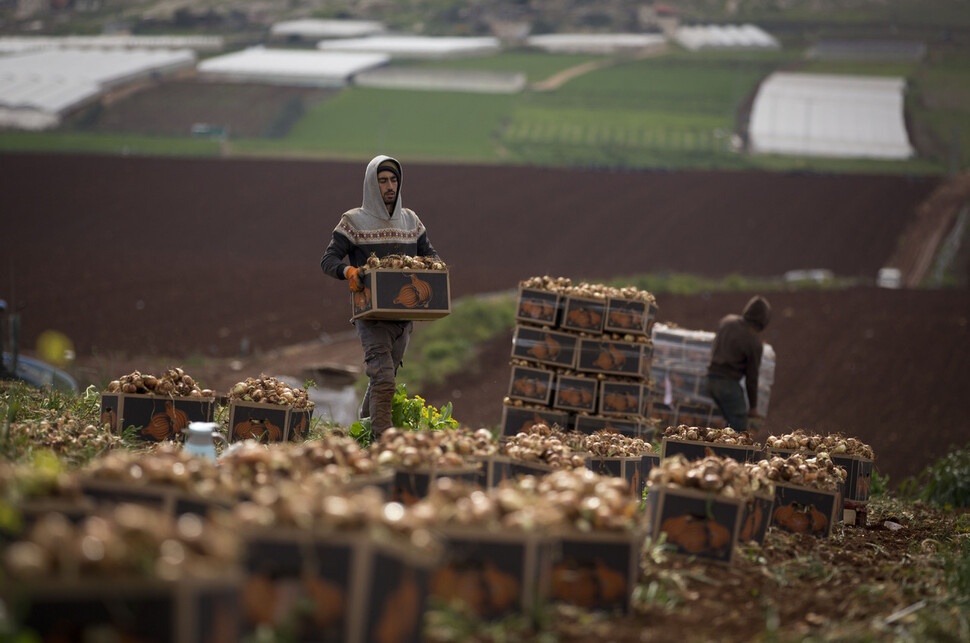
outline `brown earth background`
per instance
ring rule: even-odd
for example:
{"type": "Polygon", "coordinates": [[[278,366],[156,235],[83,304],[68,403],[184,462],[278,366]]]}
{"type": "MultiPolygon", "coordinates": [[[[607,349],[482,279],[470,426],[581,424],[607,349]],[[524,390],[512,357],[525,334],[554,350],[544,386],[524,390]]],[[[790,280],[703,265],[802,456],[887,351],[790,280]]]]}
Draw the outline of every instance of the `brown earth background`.
{"type": "MultiPolygon", "coordinates": [[[[716,278],[731,274],[770,277],[795,269],[826,268],[861,285],[838,291],[804,290],[766,293],[776,313],[763,338],[777,353],[776,380],[761,437],[797,429],[854,435],[875,447],[877,468],[896,484],[970,439],[965,400],[970,389],[970,291],[966,288],[885,290],[872,285],[880,266],[902,266],[905,276],[925,269],[926,257],[970,198],[967,177],[860,176],[750,172],[624,172],[406,163],[402,201],[419,213],[452,273],[453,298],[515,289],[520,279],[544,274],[596,281],[646,273],[681,272],[716,278]]],[[[247,376],[289,374],[325,361],[360,367],[360,350],[350,332],[347,285],[322,275],[318,263],[340,213],[360,203],[364,162],[157,159],[44,154],[0,154],[2,232],[0,246],[0,296],[21,314],[22,351],[29,355],[42,331],[53,328],[70,336],[78,356],[73,372],[83,384],[99,384],[137,368],[149,372],[180,363],[206,385],[220,391],[247,376]]],[[[497,426],[510,374],[511,333],[483,345],[477,361],[444,385],[421,393],[432,404],[454,403],[454,416],[468,426],[497,426]]],[[[686,296],[658,295],[659,321],[711,331],[724,313],[739,311],[752,292],[686,296]]],[[[965,285],[968,269],[964,250],[958,265],[965,285]]]]}

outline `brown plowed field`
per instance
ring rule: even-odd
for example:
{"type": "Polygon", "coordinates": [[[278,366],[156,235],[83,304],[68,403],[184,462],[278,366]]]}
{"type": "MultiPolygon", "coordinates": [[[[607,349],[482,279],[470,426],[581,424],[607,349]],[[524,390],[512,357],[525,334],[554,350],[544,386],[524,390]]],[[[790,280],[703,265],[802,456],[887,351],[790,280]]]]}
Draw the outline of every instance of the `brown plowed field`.
{"type": "MultiPolygon", "coordinates": [[[[341,211],[359,204],[364,163],[236,160],[190,160],[0,154],[0,211],[4,212],[0,296],[21,309],[23,346],[30,349],[43,329],[60,329],[74,341],[81,363],[104,363],[109,356],[168,357],[198,364],[200,356],[234,357],[245,338],[256,353],[349,331],[347,286],[323,276],[317,264],[341,211]]],[[[416,209],[431,232],[431,240],[452,269],[454,296],[513,289],[522,278],[541,273],[597,280],[650,272],[677,271],[717,277],[732,273],[772,277],[791,269],[828,268],[838,275],[871,279],[895,250],[919,206],[939,184],[939,179],[873,176],[783,175],[754,172],[613,172],[405,164],[404,204],[416,209]]],[[[766,430],[838,430],[867,439],[877,450],[877,464],[896,479],[970,439],[963,402],[970,383],[970,298],[967,291],[886,291],[863,287],[847,291],[771,294],[778,316],[764,337],[778,352],[778,371],[766,430]]],[[[496,424],[507,385],[509,337],[487,347],[481,373],[451,378],[448,390],[428,392],[431,400],[441,404],[455,392],[455,416],[469,424],[496,424]]],[[[748,294],[659,298],[660,319],[692,328],[712,329],[720,315],[740,308],[748,294]]]]}

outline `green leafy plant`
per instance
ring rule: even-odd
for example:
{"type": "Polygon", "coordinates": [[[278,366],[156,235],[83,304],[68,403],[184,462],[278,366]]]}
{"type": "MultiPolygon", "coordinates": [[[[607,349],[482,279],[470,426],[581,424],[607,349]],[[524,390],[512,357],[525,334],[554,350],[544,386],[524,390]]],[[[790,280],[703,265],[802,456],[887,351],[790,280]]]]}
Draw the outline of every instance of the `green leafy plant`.
{"type": "MultiPolygon", "coordinates": [[[[392,425],[401,429],[415,431],[421,431],[451,429],[456,429],[460,425],[451,415],[453,406],[450,401],[439,409],[426,403],[424,399],[419,396],[407,397],[406,384],[398,384],[395,393],[392,404],[392,425]]],[[[373,433],[369,416],[357,421],[350,427],[349,434],[363,446],[367,446],[373,442],[373,433]]]]}
{"type": "Polygon", "coordinates": [[[917,478],[910,478],[901,485],[901,491],[905,494],[936,505],[954,507],[970,507],[970,443],[961,449],[955,450],[924,469],[917,478]]]}

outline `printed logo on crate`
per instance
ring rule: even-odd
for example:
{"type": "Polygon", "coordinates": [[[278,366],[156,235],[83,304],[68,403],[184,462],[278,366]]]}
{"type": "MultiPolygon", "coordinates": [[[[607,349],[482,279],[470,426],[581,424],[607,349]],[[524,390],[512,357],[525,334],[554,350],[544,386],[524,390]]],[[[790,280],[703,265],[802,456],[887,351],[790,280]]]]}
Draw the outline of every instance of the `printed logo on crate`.
{"type": "Polygon", "coordinates": [[[268,404],[240,402],[232,399],[230,406],[229,442],[248,439],[253,439],[265,442],[277,442],[285,439],[285,431],[288,426],[288,407],[268,404]]]}
{"type": "Polygon", "coordinates": [[[599,339],[579,338],[579,352],[577,369],[589,372],[622,375],[634,377],[643,375],[642,371],[644,356],[644,344],[599,339]]]}
{"type": "Polygon", "coordinates": [[[599,411],[601,415],[637,415],[640,411],[641,405],[642,385],[638,383],[633,383],[604,380],[601,385],[600,407],[599,411]]]}
{"type": "Polygon", "coordinates": [[[678,552],[727,563],[732,559],[740,525],[741,509],[741,499],[729,498],[677,487],[667,486],[658,488],[651,487],[648,496],[648,512],[651,517],[653,534],[655,538],[661,533],[666,534],[667,542],[675,546],[678,552]]]}
{"type": "Polygon", "coordinates": [[[508,396],[513,399],[519,399],[544,405],[548,404],[552,395],[554,372],[547,370],[527,367],[515,364],[512,369],[512,374],[508,396]]]}
{"type": "Polygon", "coordinates": [[[544,424],[550,426],[557,425],[563,428],[567,427],[569,417],[566,412],[556,411],[549,409],[540,409],[503,405],[502,435],[510,436],[526,430],[538,424],[544,424]]]}
{"type": "Polygon", "coordinates": [[[101,412],[100,421],[102,426],[107,426],[111,432],[118,432],[123,428],[119,426],[120,411],[123,393],[101,393],[101,412]]]}
{"type": "Polygon", "coordinates": [[[402,560],[378,552],[374,555],[373,582],[368,598],[370,604],[367,614],[368,641],[412,641],[420,639],[424,603],[429,589],[429,573],[414,568],[402,560]]]}
{"type": "Polygon", "coordinates": [[[756,495],[746,501],[742,507],[742,522],[739,537],[741,541],[762,544],[771,521],[774,499],[771,495],[760,496],[756,495]]]}
{"type": "Polygon", "coordinates": [[[289,441],[306,441],[313,412],[313,409],[291,409],[288,420],[288,437],[289,441]]]}
{"type": "Polygon", "coordinates": [[[606,313],[606,304],[605,300],[583,298],[567,296],[564,307],[563,318],[560,325],[563,328],[582,332],[599,333],[603,331],[604,320],[606,313]]]}
{"type": "Polygon", "coordinates": [[[434,319],[450,314],[450,284],[448,271],[424,270],[371,269],[366,271],[363,281],[364,291],[352,293],[353,318],[382,319],[434,319]]]}
{"type": "Polygon", "coordinates": [[[591,411],[595,410],[597,398],[598,381],[594,378],[559,375],[556,382],[556,391],[553,406],[560,409],[579,411],[591,411]]]}
{"type": "Polygon", "coordinates": [[[516,314],[516,319],[524,322],[543,325],[555,326],[557,322],[557,316],[560,304],[560,297],[557,293],[540,289],[520,288],[518,298],[516,314]]]}
{"type": "Polygon", "coordinates": [[[639,563],[639,544],[643,537],[642,533],[599,534],[595,533],[578,534],[563,534],[560,540],[561,555],[552,570],[550,595],[552,599],[587,609],[629,611],[633,590],[639,563]]]}
{"type": "Polygon", "coordinates": [[[571,369],[575,360],[577,338],[566,333],[554,332],[533,328],[518,326],[515,330],[513,341],[512,357],[571,369]]]}
{"type": "Polygon", "coordinates": [[[186,428],[190,422],[212,422],[214,399],[193,397],[171,397],[146,394],[119,394],[103,393],[102,398],[102,417],[117,418],[115,426],[119,432],[129,427],[138,427],[138,437],[151,441],[178,440],[182,439],[182,430],[186,428]]]}
{"type": "Polygon", "coordinates": [[[826,537],[830,534],[837,510],[842,510],[838,505],[838,492],[831,492],[782,483],[776,483],[774,505],[771,524],[785,530],[795,533],[826,537]]]}
{"type": "Polygon", "coordinates": [[[540,600],[548,596],[548,586],[552,562],[553,544],[548,538],[524,532],[510,531],[501,533],[446,527],[441,531],[446,543],[446,561],[432,576],[430,595],[451,602],[459,602],[481,618],[493,619],[517,612],[527,612],[540,600]]]}
{"type": "Polygon", "coordinates": [[[645,301],[610,297],[608,301],[604,330],[608,332],[639,334],[645,334],[648,326],[649,307],[645,301]]]}

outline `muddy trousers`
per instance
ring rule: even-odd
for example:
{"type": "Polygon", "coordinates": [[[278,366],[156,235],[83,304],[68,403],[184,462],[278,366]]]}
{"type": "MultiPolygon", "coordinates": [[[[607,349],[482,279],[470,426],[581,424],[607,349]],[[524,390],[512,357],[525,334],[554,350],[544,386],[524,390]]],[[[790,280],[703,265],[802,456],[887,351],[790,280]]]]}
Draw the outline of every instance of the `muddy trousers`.
{"type": "Polygon", "coordinates": [[[391,426],[392,406],[395,389],[395,377],[407,349],[414,323],[407,321],[373,320],[356,320],[355,324],[364,354],[365,372],[370,380],[360,408],[359,417],[371,417],[371,427],[375,437],[391,426]]]}

